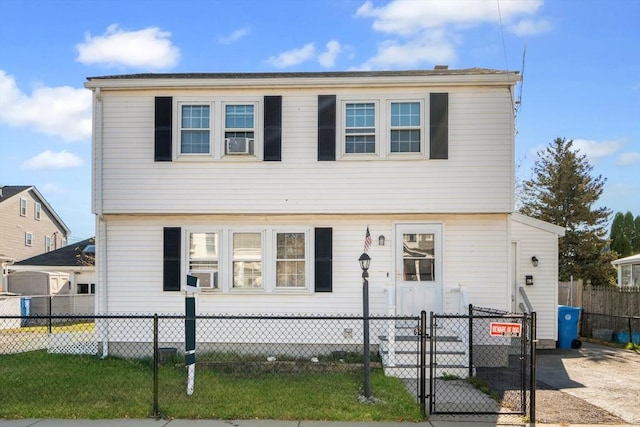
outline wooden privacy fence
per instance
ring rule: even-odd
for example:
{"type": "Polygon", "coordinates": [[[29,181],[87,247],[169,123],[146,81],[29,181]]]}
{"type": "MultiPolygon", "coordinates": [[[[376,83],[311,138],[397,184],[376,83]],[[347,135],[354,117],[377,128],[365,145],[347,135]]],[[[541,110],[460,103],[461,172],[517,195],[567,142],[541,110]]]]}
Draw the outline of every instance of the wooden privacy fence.
{"type": "Polygon", "coordinates": [[[587,313],[592,313],[623,316],[640,316],[640,287],[590,286],[586,285],[582,290],[582,303],[583,311],[587,313]]]}

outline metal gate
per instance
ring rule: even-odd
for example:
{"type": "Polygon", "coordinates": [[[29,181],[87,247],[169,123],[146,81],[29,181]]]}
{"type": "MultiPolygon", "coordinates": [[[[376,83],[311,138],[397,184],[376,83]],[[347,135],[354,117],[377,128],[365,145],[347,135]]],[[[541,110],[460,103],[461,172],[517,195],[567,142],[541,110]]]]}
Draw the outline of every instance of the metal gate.
{"type": "Polygon", "coordinates": [[[429,337],[431,362],[429,366],[429,414],[464,414],[468,415],[507,414],[528,416],[530,420],[535,420],[535,359],[536,313],[510,313],[469,305],[468,314],[431,314],[429,337]]]}

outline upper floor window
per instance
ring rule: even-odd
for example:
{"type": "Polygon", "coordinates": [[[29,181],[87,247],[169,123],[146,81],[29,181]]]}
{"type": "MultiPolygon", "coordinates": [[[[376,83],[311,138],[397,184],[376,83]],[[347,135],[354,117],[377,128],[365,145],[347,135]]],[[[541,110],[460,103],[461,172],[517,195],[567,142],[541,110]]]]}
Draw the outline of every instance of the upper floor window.
{"type": "Polygon", "coordinates": [[[364,102],[362,103],[345,103],[344,150],[345,153],[376,153],[376,104],[372,102],[364,102]]]}
{"type": "Polygon", "coordinates": [[[20,215],[22,216],[26,216],[27,214],[27,200],[23,198],[20,198],[20,215]]]}
{"type": "Polygon", "coordinates": [[[33,236],[31,232],[25,232],[25,245],[28,246],[32,246],[32,244],[33,236]]]}
{"type": "Polygon", "coordinates": [[[50,236],[45,236],[45,252],[47,252],[51,251],[51,248],[52,240],[50,236]]]}
{"type": "Polygon", "coordinates": [[[420,102],[390,102],[390,153],[417,153],[421,152],[421,137],[422,119],[420,102]]]}
{"type": "Polygon", "coordinates": [[[211,124],[210,105],[181,105],[180,112],[180,154],[211,154],[211,149],[210,144],[211,124]]]}
{"type": "Polygon", "coordinates": [[[225,104],[224,113],[224,130],[225,154],[254,154],[255,134],[255,104],[225,104]]]}
{"type": "Polygon", "coordinates": [[[35,204],[34,217],[36,220],[40,220],[41,218],[41,203],[36,202],[35,204]]]}
{"type": "Polygon", "coordinates": [[[218,281],[219,243],[218,233],[212,232],[191,232],[189,236],[189,274],[199,278],[199,286],[204,289],[218,289],[219,285],[218,281]]]}

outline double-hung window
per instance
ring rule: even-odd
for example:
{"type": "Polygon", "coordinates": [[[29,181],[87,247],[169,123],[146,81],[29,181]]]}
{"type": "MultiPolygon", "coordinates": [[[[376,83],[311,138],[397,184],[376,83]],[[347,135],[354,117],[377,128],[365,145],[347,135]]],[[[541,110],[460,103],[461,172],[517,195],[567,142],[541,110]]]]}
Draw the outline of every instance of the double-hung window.
{"type": "Polygon", "coordinates": [[[263,255],[262,246],[263,234],[259,232],[235,232],[232,238],[233,243],[232,250],[232,280],[233,288],[240,289],[259,289],[263,288],[263,255]]]}
{"type": "Polygon", "coordinates": [[[39,220],[41,219],[41,203],[37,202],[35,202],[34,217],[34,219],[39,220]]]}
{"type": "Polygon", "coordinates": [[[47,252],[51,251],[51,245],[52,241],[50,236],[45,236],[45,252],[47,252]]]}
{"type": "Polygon", "coordinates": [[[224,130],[225,154],[230,155],[239,154],[255,154],[254,146],[256,121],[255,116],[256,108],[256,104],[230,104],[228,103],[224,105],[224,130]]]}
{"type": "Polygon", "coordinates": [[[21,198],[20,201],[20,216],[26,216],[27,212],[27,200],[23,198],[21,198]]]}
{"type": "Polygon", "coordinates": [[[390,102],[390,153],[421,153],[421,132],[422,122],[421,107],[420,102],[390,102]]]}
{"type": "Polygon", "coordinates": [[[376,103],[372,102],[349,102],[345,104],[344,127],[344,150],[345,154],[362,153],[376,153],[376,103]]]}
{"type": "Polygon", "coordinates": [[[211,105],[195,105],[181,104],[180,107],[180,154],[193,155],[211,154],[211,105]]]}
{"type": "Polygon", "coordinates": [[[25,232],[25,246],[32,246],[32,244],[33,236],[31,232],[25,232]]]}
{"type": "Polygon", "coordinates": [[[189,234],[189,274],[199,278],[199,286],[203,289],[218,289],[219,242],[218,233],[214,232],[193,232],[189,234]]]}
{"type": "Polygon", "coordinates": [[[292,233],[276,232],[276,287],[287,289],[304,289],[306,286],[306,250],[305,233],[301,232],[292,233]]]}

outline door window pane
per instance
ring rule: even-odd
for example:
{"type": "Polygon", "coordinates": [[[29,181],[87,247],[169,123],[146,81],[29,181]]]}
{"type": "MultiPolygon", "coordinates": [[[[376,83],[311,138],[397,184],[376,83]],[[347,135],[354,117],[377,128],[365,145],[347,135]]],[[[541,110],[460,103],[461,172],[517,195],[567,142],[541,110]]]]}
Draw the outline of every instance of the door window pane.
{"type": "Polygon", "coordinates": [[[411,233],[407,234],[403,234],[403,281],[435,281],[435,261],[434,234],[418,233],[411,233]]]}

